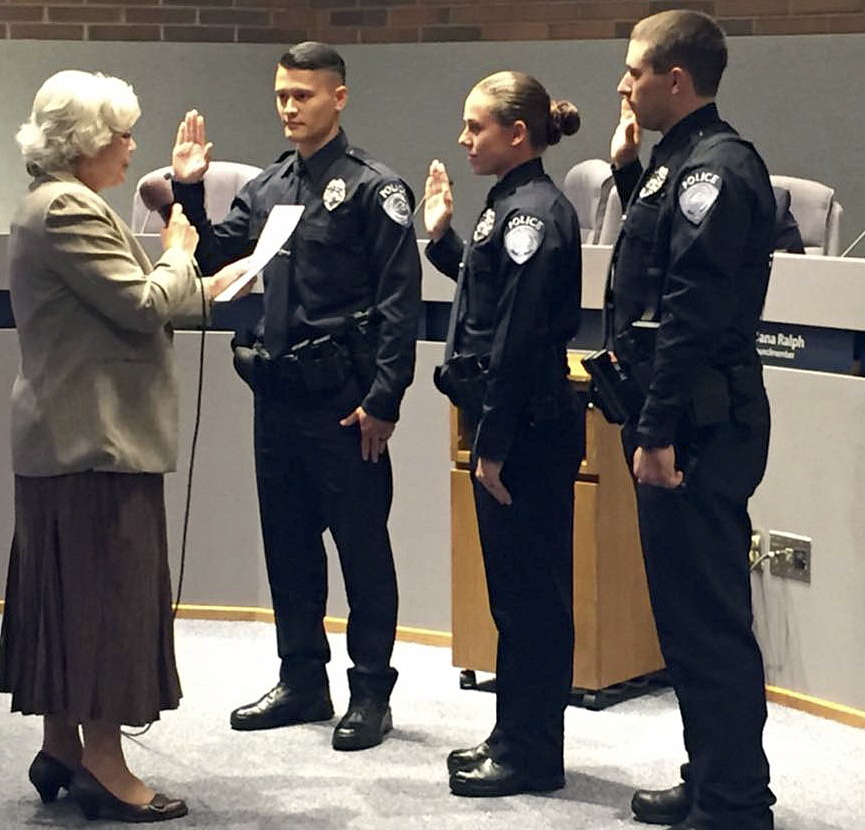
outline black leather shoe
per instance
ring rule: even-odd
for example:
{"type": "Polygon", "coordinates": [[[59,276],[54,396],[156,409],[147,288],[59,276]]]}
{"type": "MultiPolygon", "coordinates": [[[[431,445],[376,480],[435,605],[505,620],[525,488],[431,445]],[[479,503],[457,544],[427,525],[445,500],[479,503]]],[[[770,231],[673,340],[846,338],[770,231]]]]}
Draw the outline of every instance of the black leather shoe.
{"type": "Polygon", "coordinates": [[[60,787],[68,789],[73,775],[73,770],[51,756],[40,750],[34,758],[28,770],[29,779],[38,792],[43,803],[50,803],[56,800],[60,787]]]}
{"type": "Polygon", "coordinates": [[[450,775],[461,769],[469,768],[479,763],[483,760],[488,757],[489,745],[485,741],[475,746],[470,748],[452,750],[447,757],[447,768],[450,775]]]}
{"type": "Polygon", "coordinates": [[[268,729],[295,724],[324,721],[332,719],[334,712],[328,688],[318,689],[313,692],[296,690],[284,682],[280,682],[256,702],[238,708],[231,713],[230,724],[233,729],[243,731],[268,729]]]}
{"type": "Polygon", "coordinates": [[[637,790],[632,797],[631,808],[635,818],[644,823],[663,825],[673,825],[685,820],[690,810],[691,804],[691,797],[690,788],[686,781],[671,788],[664,790],[637,790]]]}
{"type": "Polygon", "coordinates": [[[754,816],[747,819],[733,819],[733,824],[728,823],[720,824],[709,819],[708,822],[697,819],[686,819],[669,827],[668,830],[712,830],[718,826],[739,828],[743,826],[743,821],[747,821],[747,827],[752,828],[759,826],[765,830],[773,830],[774,826],[774,820],[770,811],[767,810],[764,818],[757,820],[754,816]]]}
{"type": "Polygon", "coordinates": [[[332,745],[335,750],[359,750],[369,748],[380,744],[385,735],[393,729],[391,710],[387,703],[370,700],[362,700],[355,702],[351,700],[347,711],[334,730],[332,745]]]}
{"type": "Polygon", "coordinates": [[[86,769],[81,768],[74,773],[70,785],[70,793],[88,820],[103,819],[128,823],[148,823],[164,821],[185,816],[188,812],[188,808],[184,800],[171,798],[157,792],[149,803],[142,805],[130,804],[119,799],[109,791],[86,769]]]}
{"type": "Polygon", "coordinates": [[[565,783],[563,774],[543,775],[521,771],[511,766],[487,757],[474,766],[456,771],[450,776],[450,789],[455,795],[473,797],[496,797],[531,792],[547,792],[563,788],[565,783]]]}

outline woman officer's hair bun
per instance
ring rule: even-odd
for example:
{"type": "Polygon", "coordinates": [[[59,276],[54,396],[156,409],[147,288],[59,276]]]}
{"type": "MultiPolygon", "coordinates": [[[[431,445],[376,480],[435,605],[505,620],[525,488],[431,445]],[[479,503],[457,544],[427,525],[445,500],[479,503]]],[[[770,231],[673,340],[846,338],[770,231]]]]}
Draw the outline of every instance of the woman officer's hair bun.
{"type": "Polygon", "coordinates": [[[569,101],[557,102],[551,100],[549,94],[536,78],[517,71],[500,71],[481,80],[474,88],[488,96],[489,110],[497,122],[507,127],[520,120],[526,124],[532,148],[543,151],[546,146],[558,143],[562,135],[571,135],[579,129],[580,117],[576,107],[569,101]]]}
{"type": "Polygon", "coordinates": [[[547,138],[547,144],[552,145],[557,144],[563,135],[571,135],[576,133],[581,125],[581,119],[577,107],[569,101],[560,101],[552,100],[550,106],[550,115],[547,138]]]}

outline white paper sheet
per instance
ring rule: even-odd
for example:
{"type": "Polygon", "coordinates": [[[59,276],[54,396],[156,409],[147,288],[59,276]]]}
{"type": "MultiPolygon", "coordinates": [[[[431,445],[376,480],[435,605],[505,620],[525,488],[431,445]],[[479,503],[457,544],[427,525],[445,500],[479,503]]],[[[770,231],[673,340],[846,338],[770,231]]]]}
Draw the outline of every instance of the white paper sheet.
{"type": "Polygon", "coordinates": [[[214,298],[214,302],[225,302],[231,300],[241,288],[257,276],[257,275],[277,253],[293,233],[304,210],[303,205],[275,205],[270,212],[255,248],[251,255],[245,260],[246,266],[245,272],[214,298]]]}

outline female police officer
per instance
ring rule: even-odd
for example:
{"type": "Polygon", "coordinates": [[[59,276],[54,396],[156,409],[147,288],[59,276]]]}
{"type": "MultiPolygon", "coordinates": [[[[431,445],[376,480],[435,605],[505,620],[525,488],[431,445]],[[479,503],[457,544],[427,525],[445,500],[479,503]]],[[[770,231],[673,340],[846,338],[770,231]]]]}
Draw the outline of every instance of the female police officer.
{"type": "Polygon", "coordinates": [[[459,407],[473,431],[472,480],[491,609],[498,631],[496,724],[490,736],[475,748],[453,751],[448,758],[451,790],[458,795],[488,797],[563,787],[563,715],[571,682],[573,639],[572,584],[573,480],[581,459],[583,443],[582,415],[576,415],[568,394],[566,344],[578,328],[581,292],[580,226],[572,206],[544,172],[541,156],[546,147],[577,131],[581,120],[570,102],[553,102],[539,81],[520,72],[498,72],[477,83],[465,102],[463,130],[459,138],[475,174],[497,176],[469,241],[465,246],[450,226],[453,200],[445,165],[433,160],[426,184],[425,225],[431,239],[426,255],[439,270],[457,280],[444,365],[436,371],[436,385],[459,407]]]}

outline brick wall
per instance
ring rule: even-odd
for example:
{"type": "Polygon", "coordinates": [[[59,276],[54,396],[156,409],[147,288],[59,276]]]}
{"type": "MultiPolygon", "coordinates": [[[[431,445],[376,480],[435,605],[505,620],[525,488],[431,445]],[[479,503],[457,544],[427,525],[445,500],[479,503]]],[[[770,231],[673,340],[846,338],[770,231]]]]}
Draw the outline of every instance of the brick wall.
{"type": "Polygon", "coordinates": [[[635,19],[666,8],[686,6],[714,14],[730,35],[760,35],[865,32],[865,0],[681,0],[672,3],[645,0],[383,0],[0,0],[0,31],[6,39],[38,39],[118,41],[289,43],[309,39],[338,43],[362,43],[595,39],[626,37],[635,19]]]}

